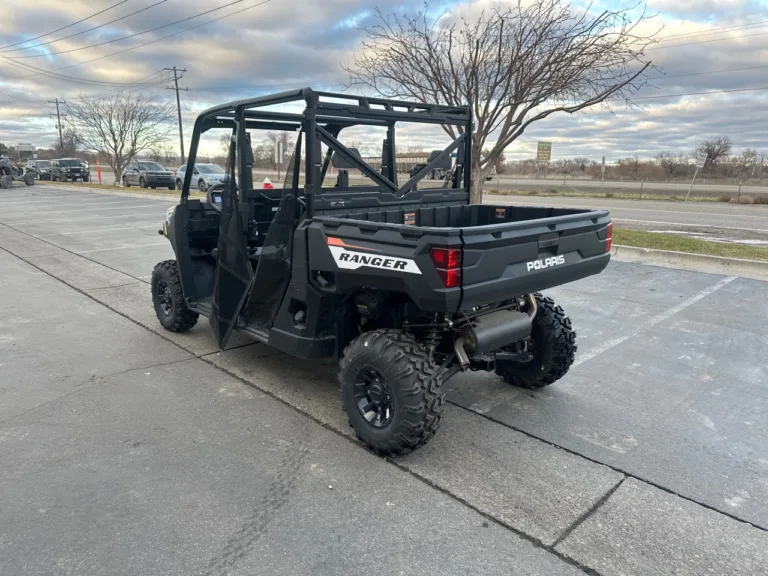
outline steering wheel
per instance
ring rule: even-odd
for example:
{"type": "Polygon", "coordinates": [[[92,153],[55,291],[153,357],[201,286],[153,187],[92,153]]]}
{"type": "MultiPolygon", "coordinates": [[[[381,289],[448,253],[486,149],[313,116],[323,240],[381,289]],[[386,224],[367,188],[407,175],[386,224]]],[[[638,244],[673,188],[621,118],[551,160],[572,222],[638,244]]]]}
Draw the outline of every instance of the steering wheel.
{"type": "Polygon", "coordinates": [[[214,209],[220,212],[222,205],[222,196],[224,189],[224,183],[211,185],[206,191],[206,199],[209,205],[214,209]]]}

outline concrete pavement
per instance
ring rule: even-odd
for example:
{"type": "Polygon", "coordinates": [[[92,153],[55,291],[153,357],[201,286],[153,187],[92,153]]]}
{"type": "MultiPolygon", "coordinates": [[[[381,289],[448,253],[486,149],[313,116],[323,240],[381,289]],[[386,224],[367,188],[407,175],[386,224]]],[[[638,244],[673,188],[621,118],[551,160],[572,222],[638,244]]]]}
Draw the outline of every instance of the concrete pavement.
{"type": "Polygon", "coordinates": [[[768,337],[759,320],[768,314],[768,283],[614,262],[604,274],[550,292],[569,312],[579,334],[577,364],[562,382],[536,393],[512,389],[489,374],[458,375],[448,386],[449,408],[437,437],[419,452],[394,461],[379,460],[356,445],[339,404],[334,364],[300,363],[241,337],[219,354],[204,318],[188,335],[163,332],[152,313],[147,281],[154,263],[173,254],[155,230],[171,202],[36,187],[5,192],[0,224],[0,393],[5,401],[0,418],[0,487],[9,505],[0,508],[0,572],[39,574],[358,574],[374,566],[385,573],[426,574],[767,574],[768,483],[767,369],[761,359],[768,337]]]}

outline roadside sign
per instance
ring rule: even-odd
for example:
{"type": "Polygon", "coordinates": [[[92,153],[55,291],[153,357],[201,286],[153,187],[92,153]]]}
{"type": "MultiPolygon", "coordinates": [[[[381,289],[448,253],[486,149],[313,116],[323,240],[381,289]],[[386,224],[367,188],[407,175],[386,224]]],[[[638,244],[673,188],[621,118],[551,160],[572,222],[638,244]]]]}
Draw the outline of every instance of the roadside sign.
{"type": "Polygon", "coordinates": [[[278,164],[282,164],[283,160],[284,151],[283,148],[283,143],[282,141],[278,141],[275,148],[275,163],[278,164]]]}
{"type": "Polygon", "coordinates": [[[552,143],[545,141],[539,141],[537,149],[537,162],[540,164],[547,164],[550,162],[551,158],[552,143]]]}
{"type": "Polygon", "coordinates": [[[602,157],[601,173],[604,174],[605,170],[605,156],[602,157]]]}
{"type": "Polygon", "coordinates": [[[17,144],[16,148],[18,152],[34,152],[36,147],[32,144],[28,143],[20,143],[18,144],[17,144]]]}

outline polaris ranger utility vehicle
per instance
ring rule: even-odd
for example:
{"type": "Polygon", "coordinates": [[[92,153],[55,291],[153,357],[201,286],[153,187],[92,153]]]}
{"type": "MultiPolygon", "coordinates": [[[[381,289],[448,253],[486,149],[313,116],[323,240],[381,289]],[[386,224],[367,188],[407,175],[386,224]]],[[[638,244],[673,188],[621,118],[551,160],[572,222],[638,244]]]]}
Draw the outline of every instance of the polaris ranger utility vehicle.
{"type": "Polygon", "coordinates": [[[443,384],[460,370],[494,370],[511,384],[534,389],[553,383],[567,372],[575,357],[575,334],[562,309],[538,291],[598,273],[608,265],[612,226],[607,211],[469,204],[472,114],[470,109],[319,92],[306,89],[225,104],[203,112],[196,120],[179,204],[168,212],[161,232],[170,240],[177,259],[158,263],[150,281],[155,312],[164,328],[178,332],[192,329],[200,315],[206,316],[222,349],[234,329],[246,332],[260,341],[296,357],[340,359],[341,401],[351,424],[364,443],[381,454],[403,454],[427,442],[436,431],[444,408],[443,384]],[[396,122],[454,126],[458,137],[407,181],[398,183],[395,158],[396,122]],[[283,188],[254,189],[251,142],[257,130],[293,132],[298,140],[283,188]],[[209,188],[205,200],[189,197],[200,136],[215,127],[231,133],[227,180],[209,188]],[[344,130],[355,125],[383,132],[381,171],[372,168],[338,139],[344,130]],[[434,168],[450,168],[454,150],[458,159],[450,185],[419,187],[419,182],[434,168]],[[266,107],[302,100],[304,113],[291,113],[266,107]],[[357,169],[369,183],[351,186],[348,169],[357,169]],[[330,164],[338,168],[335,186],[323,185],[330,164]]]}
{"type": "Polygon", "coordinates": [[[26,171],[10,158],[4,156],[0,156],[0,188],[5,189],[11,188],[14,180],[22,181],[28,186],[34,185],[35,181],[35,172],[26,169],[26,171]]]}

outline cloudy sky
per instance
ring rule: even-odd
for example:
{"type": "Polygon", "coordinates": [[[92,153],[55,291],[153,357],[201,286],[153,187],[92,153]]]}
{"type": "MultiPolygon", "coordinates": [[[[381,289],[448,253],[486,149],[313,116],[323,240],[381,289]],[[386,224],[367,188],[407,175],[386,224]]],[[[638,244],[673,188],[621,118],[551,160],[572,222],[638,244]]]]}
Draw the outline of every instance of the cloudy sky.
{"type": "MultiPolygon", "coordinates": [[[[341,90],[345,74],[341,67],[361,45],[360,27],[371,21],[373,7],[377,4],[390,10],[416,11],[422,0],[271,0],[260,6],[261,0],[105,0],[3,0],[0,22],[0,143],[32,142],[39,147],[49,147],[56,137],[55,121],[48,116],[56,107],[47,100],[75,98],[79,95],[109,95],[126,88],[142,90],[160,99],[173,97],[164,67],[177,66],[187,70],[180,84],[189,89],[181,95],[187,141],[195,115],[207,106],[241,97],[304,86],[341,90]],[[55,31],[80,20],[84,22],[55,31]]],[[[632,155],[651,157],[661,150],[689,151],[704,137],[730,135],[737,151],[749,146],[768,153],[768,3],[764,0],[648,0],[648,10],[656,15],[653,27],[663,26],[659,43],[647,54],[660,69],[651,73],[650,85],[636,96],[641,109],[616,108],[611,114],[597,108],[575,116],[554,115],[530,128],[507,152],[511,158],[534,156],[537,139],[553,140],[553,158],[606,156],[609,160],[632,155]]],[[[488,0],[432,0],[431,11],[474,10],[492,3],[488,0]]],[[[635,5],[621,0],[593,1],[592,11],[635,5]]],[[[430,145],[430,136],[409,132],[409,143],[430,145]]]]}

